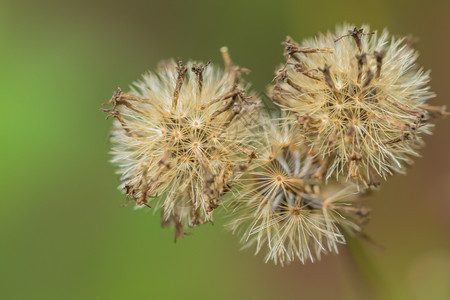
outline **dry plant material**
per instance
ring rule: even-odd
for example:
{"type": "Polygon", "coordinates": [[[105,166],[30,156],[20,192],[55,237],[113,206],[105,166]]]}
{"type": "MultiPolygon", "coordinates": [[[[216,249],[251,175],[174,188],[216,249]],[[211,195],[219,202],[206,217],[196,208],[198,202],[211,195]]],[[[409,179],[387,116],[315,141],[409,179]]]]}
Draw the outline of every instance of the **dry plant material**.
{"type": "Polygon", "coordinates": [[[213,212],[225,203],[230,221],[229,229],[240,234],[244,247],[255,247],[257,252],[265,252],[266,260],[284,265],[296,260],[303,262],[319,260],[321,255],[338,251],[339,244],[344,244],[346,234],[357,234],[370,241],[360,228],[368,221],[370,210],[360,203],[361,197],[380,184],[380,179],[404,171],[423,144],[422,136],[430,133],[432,119],[448,115],[444,107],[431,106],[427,101],[435,96],[429,89],[429,74],[416,65],[417,53],[413,48],[411,38],[392,38],[386,30],[380,33],[371,31],[367,25],[360,28],[344,24],[337,27],[335,33],[320,34],[299,44],[289,37],[283,42],[285,62],[276,73],[270,89],[270,97],[282,109],[278,118],[260,111],[259,100],[241,77],[249,71],[233,64],[226,46],[221,49],[225,66],[223,70],[210,63],[167,61],[135,83],[129,94],[117,89],[108,103],[107,116],[115,119],[112,134],[112,161],[118,168],[122,188],[128,198],[123,206],[134,200],[137,207],[161,208],[161,224],[175,228],[175,238],[186,235],[186,228],[213,221],[213,212]]]}
{"type": "Polygon", "coordinates": [[[126,193],[128,198],[134,200],[138,207],[149,206],[162,209],[162,225],[174,226],[176,237],[184,235],[186,226],[192,226],[213,221],[213,211],[220,205],[222,197],[229,190],[236,166],[247,164],[253,158],[254,152],[243,145],[246,137],[246,127],[259,101],[254,95],[247,93],[247,85],[241,82],[241,68],[233,65],[226,49],[222,49],[226,65],[226,71],[211,64],[174,62],[173,60],[162,63],[154,73],[145,74],[141,80],[135,83],[129,94],[119,89],[107,104],[113,106],[105,112],[116,119],[112,133],[112,162],[118,166],[122,188],[126,193]]]}
{"type": "Polygon", "coordinates": [[[423,145],[422,136],[430,133],[431,126],[430,119],[436,115],[446,115],[445,109],[428,105],[428,100],[434,97],[429,87],[429,74],[416,65],[418,53],[408,45],[408,38],[392,39],[386,29],[380,33],[371,31],[367,25],[360,28],[348,25],[338,26],[335,33],[320,34],[313,39],[304,40],[301,46],[288,37],[284,43],[286,62],[276,74],[271,92],[272,99],[285,110],[296,116],[300,125],[299,134],[304,135],[309,148],[324,160],[329,160],[325,178],[342,175],[347,179],[354,180],[363,186],[374,186],[378,184],[378,177],[384,178],[395,173],[404,173],[405,166],[412,163],[412,157],[419,155],[417,150],[423,145]],[[299,49],[315,49],[304,53],[299,49]]]}
{"type": "Polygon", "coordinates": [[[261,153],[244,175],[236,181],[242,188],[240,197],[236,197],[232,203],[233,212],[229,226],[233,231],[242,233],[241,241],[245,247],[255,246],[257,252],[266,251],[266,259],[283,265],[297,259],[303,261],[320,259],[322,253],[338,252],[338,245],[346,242],[343,231],[360,232],[360,224],[368,217],[368,209],[351,205],[357,193],[356,185],[341,186],[336,184],[325,187],[315,175],[324,167],[323,162],[308,154],[305,148],[299,147],[302,140],[297,133],[296,125],[287,115],[280,119],[271,119],[266,115],[260,115],[261,127],[255,131],[255,136],[260,136],[258,149],[261,153]]]}

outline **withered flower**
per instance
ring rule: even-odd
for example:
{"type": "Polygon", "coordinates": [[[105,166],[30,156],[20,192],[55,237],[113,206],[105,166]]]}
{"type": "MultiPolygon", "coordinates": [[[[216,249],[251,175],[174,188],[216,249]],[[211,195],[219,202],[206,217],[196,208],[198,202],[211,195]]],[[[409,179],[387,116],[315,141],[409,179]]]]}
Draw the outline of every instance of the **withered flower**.
{"type": "Polygon", "coordinates": [[[258,101],[254,94],[247,94],[248,86],[240,80],[242,69],[232,64],[225,47],[222,50],[226,64],[225,71],[213,65],[191,62],[185,64],[171,60],[160,65],[155,72],[146,73],[141,80],[135,83],[130,92],[126,93],[119,89],[108,104],[112,105],[112,109],[104,110],[116,119],[112,131],[112,162],[118,166],[121,183],[120,188],[126,191],[127,197],[134,200],[138,206],[150,206],[162,209],[162,224],[175,227],[176,237],[185,234],[184,230],[186,226],[192,226],[213,220],[213,211],[220,203],[222,197],[230,187],[234,169],[241,164],[246,164],[255,155],[253,151],[242,146],[245,128],[258,101]]]}
{"type": "Polygon", "coordinates": [[[408,46],[406,38],[392,39],[386,29],[381,34],[371,31],[367,25],[359,29],[349,25],[338,26],[335,33],[319,34],[316,38],[304,40],[300,45],[289,38],[284,42],[286,62],[276,75],[271,92],[272,99],[284,109],[296,115],[300,128],[298,132],[305,136],[307,144],[313,153],[317,153],[328,165],[326,178],[343,174],[347,179],[354,178],[357,182],[366,186],[377,185],[378,177],[384,178],[395,173],[404,173],[404,166],[412,163],[411,157],[418,156],[417,150],[423,145],[422,136],[430,133],[431,126],[429,121],[434,114],[446,115],[445,109],[429,106],[426,102],[434,96],[429,87],[429,72],[423,71],[416,63],[418,52],[408,46]]]}
{"type": "Polygon", "coordinates": [[[358,192],[355,186],[330,186],[325,189],[317,175],[323,167],[320,159],[311,155],[298,146],[300,141],[296,126],[289,117],[269,120],[267,116],[261,116],[262,126],[255,136],[259,138],[259,156],[245,174],[235,181],[241,189],[241,194],[237,196],[231,204],[232,210],[230,225],[231,230],[243,233],[241,241],[246,248],[256,244],[256,254],[261,250],[266,252],[266,259],[283,264],[299,259],[303,263],[308,260],[320,259],[322,253],[338,252],[338,244],[346,243],[342,230],[351,232],[360,231],[359,222],[368,215],[366,208],[352,206],[352,201],[358,192]]]}

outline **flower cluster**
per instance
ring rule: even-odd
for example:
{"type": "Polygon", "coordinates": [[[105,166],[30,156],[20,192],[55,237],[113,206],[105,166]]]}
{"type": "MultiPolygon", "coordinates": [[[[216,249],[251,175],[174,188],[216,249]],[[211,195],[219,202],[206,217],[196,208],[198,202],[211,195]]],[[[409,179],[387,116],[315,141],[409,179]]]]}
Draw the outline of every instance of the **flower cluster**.
{"type": "Polygon", "coordinates": [[[222,69],[213,64],[167,61],[135,83],[128,93],[118,90],[107,104],[113,107],[104,110],[115,119],[111,135],[113,163],[117,166],[121,182],[120,187],[138,207],[161,208],[162,225],[175,227],[175,238],[185,235],[186,228],[213,221],[213,211],[222,204],[226,205],[230,221],[228,227],[234,232],[242,234],[241,240],[245,247],[255,246],[257,252],[266,251],[266,259],[283,265],[297,259],[302,262],[318,260],[325,253],[338,252],[338,245],[345,243],[346,234],[361,233],[361,225],[368,219],[369,210],[358,201],[366,189],[379,185],[379,179],[404,171],[423,144],[422,136],[430,133],[432,117],[447,115],[445,108],[431,106],[426,102],[435,95],[429,89],[429,73],[416,65],[418,55],[405,38],[393,39],[385,29],[380,35],[366,26],[359,28],[343,24],[334,33],[320,34],[299,44],[288,37],[284,44],[285,62],[277,72],[268,93],[279,111],[265,112],[259,99],[242,79],[242,74],[248,71],[233,64],[226,48],[221,48],[226,67],[222,69]]]}

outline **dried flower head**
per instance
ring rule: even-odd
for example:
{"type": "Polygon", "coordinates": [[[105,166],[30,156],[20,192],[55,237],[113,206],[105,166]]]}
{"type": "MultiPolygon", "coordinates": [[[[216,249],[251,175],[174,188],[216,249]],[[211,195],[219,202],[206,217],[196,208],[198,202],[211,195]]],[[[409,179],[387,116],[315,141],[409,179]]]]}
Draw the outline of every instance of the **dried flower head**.
{"type": "Polygon", "coordinates": [[[367,25],[359,29],[348,24],[337,28],[336,33],[319,34],[316,38],[304,40],[301,46],[289,38],[284,42],[286,62],[275,78],[276,83],[271,90],[272,98],[286,110],[296,114],[302,134],[306,137],[308,146],[328,163],[327,177],[342,174],[348,178],[356,178],[358,182],[367,185],[377,185],[377,177],[403,172],[404,164],[411,164],[411,157],[418,155],[417,150],[423,143],[421,138],[424,133],[429,134],[431,125],[427,122],[433,114],[446,114],[444,109],[428,106],[425,102],[434,96],[429,89],[429,72],[425,72],[415,64],[419,54],[408,45],[406,38],[396,39],[390,37],[386,29],[380,34],[371,31],[367,25]]]}
{"type": "Polygon", "coordinates": [[[262,249],[268,250],[266,259],[283,264],[298,259],[302,262],[309,260],[320,259],[321,253],[338,252],[337,244],[346,243],[341,230],[360,231],[359,227],[353,220],[355,216],[366,217],[369,212],[364,208],[357,208],[343,201],[351,201],[356,191],[355,186],[330,188],[323,191],[317,176],[324,168],[319,158],[308,154],[299,146],[299,136],[296,132],[296,124],[290,124],[289,118],[269,120],[262,115],[263,125],[259,134],[254,135],[261,137],[258,156],[253,165],[248,169],[247,173],[237,180],[241,189],[242,194],[234,199],[232,206],[234,210],[233,217],[230,226],[233,231],[243,231],[242,243],[247,247],[256,244],[256,254],[262,249]]]}
{"type": "Polygon", "coordinates": [[[175,227],[176,237],[184,234],[184,229],[187,225],[192,226],[213,220],[213,211],[229,188],[235,166],[245,163],[255,154],[240,144],[245,137],[243,133],[247,122],[258,101],[256,97],[246,93],[247,86],[240,83],[241,69],[231,64],[226,48],[222,49],[226,64],[225,71],[210,64],[176,62],[172,60],[163,64],[153,73],[145,74],[142,80],[135,83],[130,93],[124,93],[119,89],[108,104],[113,104],[112,109],[106,110],[110,116],[116,118],[112,132],[113,156],[112,162],[118,166],[118,172],[121,176],[121,188],[125,190],[129,199],[135,200],[138,206],[149,206],[149,199],[158,198],[155,205],[162,208],[162,224],[175,227]]]}

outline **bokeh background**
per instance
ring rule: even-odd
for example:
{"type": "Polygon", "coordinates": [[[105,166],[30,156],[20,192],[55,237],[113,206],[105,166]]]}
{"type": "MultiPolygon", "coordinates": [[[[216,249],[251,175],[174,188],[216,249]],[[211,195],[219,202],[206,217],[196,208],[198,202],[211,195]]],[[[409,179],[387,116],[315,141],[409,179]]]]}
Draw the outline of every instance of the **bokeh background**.
{"type": "Polygon", "coordinates": [[[389,28],[392,33],[400,35],[412,34],[420,38],[417,48],[421,52],[420,63],[432,72],[432,88],[439,96],[431,103],[438,105],[449,103],[450,43],[450,2],[445,0],[311,1],[298,0],[158,1],[60,1],[2,1],[0,5],[0,163],[1,206],[0,211],[0,299],[352,299],[450,299],[450,119],[439,121],[433,136],[426,137],[427,146],[407,176],[397,176],[384,183],[378,193],[367,199],[367,205],[372,207],[372,220],[365,228],[373,243],[358,240],[352,241],[352,248],[341,247],[340,255],[325,256],[319,263],[294,263],[284,268],[263,262],[263,256],[253,256],[252,251],[239,251],[238,239],[223,229],[224,217],[220,213],[214,226],[206,225],[195,229],[193,235],[173,243],[173,230],[160,228],[158,215],[149,210],[134,211],[132,207],[119,208],[125,197],[116,189],[118,178],[109,162],[107,135],[111,123],[99,109],[118,86],[126,89],[131,82],[162,59],[173,57],[221,62],[219,48],[227,44],[235,61],[253,70],[248,77],[255,89],[263,91],[272,78],[274,69],[283,60],[281,43],[287,34],[298,40],[332,28],[344,20],[356,24],[369,23],[375,29],[389,28]]]}

